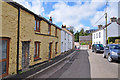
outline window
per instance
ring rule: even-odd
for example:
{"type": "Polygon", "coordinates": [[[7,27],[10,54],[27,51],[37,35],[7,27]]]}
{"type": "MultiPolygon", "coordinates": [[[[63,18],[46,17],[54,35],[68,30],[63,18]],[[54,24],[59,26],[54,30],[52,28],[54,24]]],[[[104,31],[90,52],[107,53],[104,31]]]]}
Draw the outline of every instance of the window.
{"type": "Polygon", "coordinates": [[[57,54],[57,48],[58,42],[56,42],[55,45],[55,54],[57,54]]]}
{"type": "Polygon", "coordinates": [[[57,36],[57,26],[55,29],[55,36],[57,36]]]}
{"type": "Polygon", "coordinates": [[[101,32],[99,32],[99,38],[101,38],[101,32]]]}
{"type": "Polygon", "coordinates": [[[40,21],[39,20],[35,20],[35,25],[34,30],[40,32],[40,21]]]}
{"type": "Polygon", "coordinates": [[[35,61],[37,59],[39,59],[40,49],[40,42],[35,42],[34,53],[34,57],[35,61]]]}
{"type": "Polygon", "coordinates": [[[51,35],[51,25],[49,23],[48,28],[48,34],[51,35]]]}
{"type": "Polygon", "coordinates": [[[96,33],[96,38],[98,38],[98,33],[96,33]]]}
{"type": "Polygon", "coordinates": [[[4,76],[3,77],[7,75],[8,73],[8,64],[9,60],[8,62],[9,50],[9,39],[3,38],[1,39],[0,37],[0,53],[1,51],[0,56],[0,64],[2,68],[0,68],[1,74],[0,72],[0,76],[4,76]]]}
{"type": "Polygon", "coordinates": [[[94,40],[95,38],[95,33],[94,35],[94,40]]]}

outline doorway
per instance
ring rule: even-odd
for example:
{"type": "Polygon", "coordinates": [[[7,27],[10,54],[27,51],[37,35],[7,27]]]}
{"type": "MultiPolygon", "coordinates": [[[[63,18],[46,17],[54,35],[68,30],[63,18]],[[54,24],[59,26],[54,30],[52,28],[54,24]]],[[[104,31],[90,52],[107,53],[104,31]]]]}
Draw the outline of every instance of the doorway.
{"type": "Polygon", "coordinates": [[[22,69],[23,71],[28,69],[29,67],[29,58],[30,54],[29,51],[30,45],[30,41],[25,41],[23,42],[22,43],[22,69]]]}
{"type": "Polygon", "coordinates": [[[51,59],[52,49],[52,43],[49,43],[49,57],[48,55],[49,61],[51,59]]]}

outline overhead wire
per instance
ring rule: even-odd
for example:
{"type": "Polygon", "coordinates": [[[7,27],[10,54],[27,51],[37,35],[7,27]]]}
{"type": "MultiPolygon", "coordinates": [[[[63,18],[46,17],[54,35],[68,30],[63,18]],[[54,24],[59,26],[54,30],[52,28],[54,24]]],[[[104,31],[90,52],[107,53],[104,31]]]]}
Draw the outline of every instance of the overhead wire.
{"type": "Polygon", "coordinates": [[[106,2],[106,8],[104,14],[91,26],[93,27],[94,26],[103,18],[107,11],[108,1],[108,0],[106,2]]]}

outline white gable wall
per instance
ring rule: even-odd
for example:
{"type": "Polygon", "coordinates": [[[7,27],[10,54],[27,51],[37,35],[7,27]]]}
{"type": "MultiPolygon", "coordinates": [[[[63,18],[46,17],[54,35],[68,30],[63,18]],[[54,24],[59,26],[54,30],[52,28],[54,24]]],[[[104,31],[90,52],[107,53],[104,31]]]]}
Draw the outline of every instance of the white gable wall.
{"type": "Polygon", "coordinates": [[[119,36],[118,31],[118,24],[116,22],[112,22],[107,28],[107,37],[118,37],[119,36]]]}

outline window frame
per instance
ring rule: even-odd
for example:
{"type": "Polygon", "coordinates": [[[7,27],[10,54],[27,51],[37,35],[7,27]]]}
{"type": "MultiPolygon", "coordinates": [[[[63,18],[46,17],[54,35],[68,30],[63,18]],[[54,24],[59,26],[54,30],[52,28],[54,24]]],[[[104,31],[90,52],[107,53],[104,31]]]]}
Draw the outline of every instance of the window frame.
{"type": "Polygon", "coordinates": [[[58,42],[56,42],[55,45],[55,54],[59,53],[57,52],[58,48],[57,50],[58,45],[58,42]]]}
{"type": "Polygon", "coordinates": [[[94,40],[95,38],[95,33],[94,35],[94,40]]]}
{"type": "Polygon", "coordinates": [[[7,40],[7,49],[6,53],[7,51],[6,55],[6,59],[0,59],[0,62],[2,62],[6,61],[6,73],[5,73],[1,75],[0,76],[0,77],[4,77],[8,75],[9,68],[8,70],[9,66],[9,49],[10,43],[10,39],[6,38],[0,38],[1,42],[3,40],[7,40]]]}
{"type": "Polygon", "coordinates": [[[96,38],[98,38],[98,33],[96,33],[96,38]]]}
{"type": "Polygon", "coordinates": [[[99,32],[99,38],[101,38],[101,32],[99,32]]]}
{"type": "Polygon", "coordinates": [[[42,42],[35,41],[35,45],[34,48],[35,46],[34,51],[34,60],[41,58],[39,57],[40,53],[40,43],[42,42]],[[37,51],[38,52],[38,56],[37,53],[37,51]],[[37,47],[39,46],[39,48],[37,47]],[[37,45],[38,43],[38,46],[37,45]],[[37,50],[38,48],[38,51],[37,50]]]}
{"type": "Polygon", "coordinates": [[[34,20],[36,21],[35,25],[36,24],[35,28],[36,27],[36,31],[34,28],[34,31],[40,32],[40,25],[41,21],[39,20],[34,20]],[[38,27],[37,22],[39,22],[39,31],[37,28],[38,27]]]}

